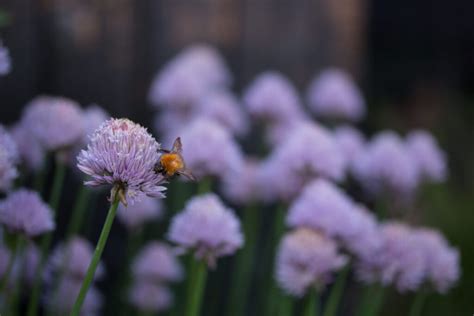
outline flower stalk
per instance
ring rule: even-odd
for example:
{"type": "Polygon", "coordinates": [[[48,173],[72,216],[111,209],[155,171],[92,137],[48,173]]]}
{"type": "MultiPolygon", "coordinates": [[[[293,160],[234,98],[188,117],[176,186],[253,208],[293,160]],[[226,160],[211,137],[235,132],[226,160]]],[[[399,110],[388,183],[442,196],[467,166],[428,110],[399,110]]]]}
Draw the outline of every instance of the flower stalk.
{"type": "Polygon", "coordinates": [[[190,280],[187,296],[187,304],[186,309],[185,316],[197,316],[199,315],[204,295],[205,286],[207,277],[207,266],[205,260],[192,260],[191,264],[190,275],[189,274],[190,280]]]}
{"type": "Polygon", "coordinates": [[[83,304],[88,290],[94,278],[94,275],[101,258],[104,249],[117,211],[118,206],[120,202],[120,197],[119,190],[115,189],[113,191],[111,204],[103,227],[92,258],[91,262],[89,266],[85,277],[82,284],[81,288],[70,315],[73,316],[79,316],[83,304]]]}

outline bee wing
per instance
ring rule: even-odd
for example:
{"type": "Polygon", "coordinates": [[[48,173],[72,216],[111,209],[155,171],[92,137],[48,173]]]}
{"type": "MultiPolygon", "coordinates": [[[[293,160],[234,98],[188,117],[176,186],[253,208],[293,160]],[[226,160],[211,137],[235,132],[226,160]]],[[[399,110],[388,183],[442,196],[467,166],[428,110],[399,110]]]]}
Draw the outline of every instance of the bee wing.
{"type": "Polygon", "coordinates": [[[172,150],[171,150],[172,152],[181,153],[182,151],[182,147],[181,138],[179,137],[177,137],[173,144],[172,150]]]}
{"type": "Polygon", "coordinates": [[[184,176],[190,180],[192,181],[196,181],[196,180],[195,176],[191,173],[192,172],[186,169],[182,170],[181,170],[177,172],[180,175],[184,176]]]}

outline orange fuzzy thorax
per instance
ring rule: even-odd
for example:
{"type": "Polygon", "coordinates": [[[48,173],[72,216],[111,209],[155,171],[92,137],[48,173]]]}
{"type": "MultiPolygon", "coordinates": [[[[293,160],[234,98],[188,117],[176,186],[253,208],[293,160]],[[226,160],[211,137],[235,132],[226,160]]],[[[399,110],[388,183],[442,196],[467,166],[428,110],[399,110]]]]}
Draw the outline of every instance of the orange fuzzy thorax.
{"type": "Polygon", "coordinates": [[[180,155],[175,153],[166,153],[168,154],[163,154],[160,159],[161,166],[162,166],[168,176],[172,176],[173,175],[184,168],[184,163],[180,155]]]}

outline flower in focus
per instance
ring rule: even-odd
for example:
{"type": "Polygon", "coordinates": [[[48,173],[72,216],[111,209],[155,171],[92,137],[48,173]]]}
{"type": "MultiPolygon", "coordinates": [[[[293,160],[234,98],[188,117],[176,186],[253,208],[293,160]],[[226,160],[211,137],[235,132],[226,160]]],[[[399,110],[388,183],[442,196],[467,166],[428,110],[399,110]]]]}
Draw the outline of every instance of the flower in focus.
{"type": "Polygon", "coordinates": [[[262,164],[260,181],[264,182],[261,185],[265,199],[270,200],[277,198],[285,200],[290,200],[295,197],[301,190],[305,184],[316,178],[321,177],[337,181],[342,180],[345,176],[345,172],[346,162],[343,153],[335,141],[333,135],[327,130],[319,125],[306,123],[307,124],[301,124],[293,130],[287,138],[276,147],[268,159],[262,164]]]}
{"type": "Polygon", "coordinates": [[[157,153],[160,147],[159,143],[141,126],[127,119],[110,119],[102,124],[91,137],[86,150],[82,150],[78,157],[78,168],[87,175],[91,176],[91,180],[84,183],[90,186],[98,186],[106,184],[113,185],[123,204],[127,205],[127,200],[133,201],[140,198],[144,195],[162,198],[165,187],[161,186],[165,181],[162,175],[156,173],[154,169],[159,157],[157,153]]]}
{"type": "Polygon", "coordinates": [[[245,115],[245,113],[242,109],[240,104],[236,97],[229,92],[225,91],[214,91],[205,95],[198,103],[196,107],[194,116],[202,116],[214,120],[223,126],[232,134],[237,136],[241,136],[247,132],[249,127],[248,124],[248,120],[245,115]]]}
{"type": "Polygon", "coordinates": [[[276,260],[276,278],[280,287],[290,294],[301,298],[311,287],[316,287],[319,291],[332,280],[332,274],[342,268],[347,262],[347,258],[339,253],[336,243],[330,239],[319,233],[305,228],[300,228],[285,235],[280,243],[276,260]]]}
{"type": "Polygon", "coordinates": [[[195,256],[199,259],[204,259],[212,268],[215,264],[215,260],[219,257],[233,254],[238,249],[242,247],[244,240],[240,227],[240,222],[232,210],[227,208],[215,194],[207,194],[192,198],[186,205],[184,210],[175,216],[172,221],[168,234],[168,238],[173,242],[186,249],[191,249],[195,251],[195,256]]]}
{"type": "Polygon", "coordinates": [[[243,159],[240,148],[229,132],[219,124],[214,121],[204,118],[197,118],[186,127],[181,130],[180,134],[184,150],[183,155],[187,167],[198,179],[206,176],[223,177],[226,172],[233,172],[240,169],[243,159]]]}
{"type": "MultiPolygon", "coordinates": [[[[92,245],[86,240],[80,237],[75,237],[64,243],[59,244],[53,252],[49,259],[46,271],[46,280],[54,280],[53,274],[61,275],[61,272],[64,277],[77,280],[79,283],[83,280],[85,276],[91,260],[94,250],[92,245]]],[[[102,263],[99,263],[94,277],[96,280],[102,278],[105,273],[105,269],[102,263]]]]}
{"type": "Polygon", "coordinates": [[[21,161],[30,169],[34,171],[37,171],[41,169],[43,165],[45,157],[45,149],[41,145],[37,139],[33,136],[31,131],[29,127],[25,126],[24,122],[20,122],[14,126],[11,130],[11,134],[17,145],[21,161]]]}
{"type": "Polygon", "coordinates": [[[3,76],[8,74],[11,70],[11,60],[10,56],[9,49],[3,45],[2,41],[0,39],[0,76],[3,76]]]}
{"type": "Polygon", "coordinates": [[[410,197],[418,187],[419,181],[419,169],[418,165],[399,136],[393,132],[386,131],[380,133],[366,146],[366,150],[357,156],[352,166],[352,172],[356,180],[365,188],[367,192],[376,195],[384,193],[393,193],[398,196],[405,197],[410,197]]]}
{"type": "MultiPolygon", "coordinates": [[[[57,288],[52,288],[45,294],[45,302],[49,309],[57,315],[66,315],[71,312],[82,285],[82,281],[77,281],[77,280],[65,277],[60,282],[57,288]]],[[[97,289],[93,286],[91,286],[88,291],[81,309],[80,314],[82,316],[99,316],[103,303],[103,297],[97,289]]]]}
{"type": "Polygon", "coordinates": [[[84,128],[83,125],[82,111],[80,107],[76,102],[66,98],[61,97],[41,96],[32,100],[27,106],[24,111],[22,119],[22,124],[26,124],[31,131],[31,135],[37,138],[40,143],[46,150],[53,151],[72,147],[82,140],[84,128]]]}
{"type": "Polygon", "coordinates": [[[159,312],[168,309],[171,305],[173,301],[173,297],[169,289],[161,285],[146,281],[140,280],[142,281],[135,281],[129,291],[129,302],[134,306],[140,310],[146,312],[159,312]]]}
{"type": "Polygon", "coordinates": [[[447,168],[446,155],[439,147],[438,143],[432,135],[426,131],[416,130],[409,134],[406,141],[408,149],[412,154],[419,166],[422,177],[430,181],[437,182],[441,182],[445,180],[447,175],[447,168]]]}
{"type": "Polygon", "coordinates": [[[361,93],[350,76],[345,72],[339,69],[331,68],[324,71],[316,78],[311,83],[308,90],[308,102],[311,109],[318,117],[333,120],[337,120],[360,121],[365,115],[366,110],[365,102],[361,93]]]}
{"type": "Polygon", "coordinates": [[[9,194],[6,199],[0,202],[0,223],[4,224],[11,231],[23,234],[29,237],[33,237],[53,230],[55,226],[51,210],[47,204],[43,202],[41,198],[37,192],[24,189],[20,189],[9,194]]]}
{"type": "Polygon", "coordinates": [[[153,198],[147,197],[143,197],[141,200],[137,201],[132,205],[126,207],[122,205],[119,206],[117,215],[120,221],[126,226],[128,230],[134,230],[138,229],[144,225],[148,221],[156,220],[161,218],[163,214],[163,203],[159,200],[153,198]]]}
{"type": "Polygon", "coordinates": [[[146,281],[160,282],[167,281],[180,281],[183,275],[183,271],[181,266],[175,255],[170,247],[163,243],[157,242],[151,242],[144,247],[137,255],[132,264],[132,269],[134,278],[146,281]]]}
{"type": "Polygon", "coordinates": [[[278,72],[272,71],[268,71],[259,75],[246,89],[243,96],[244,104],[250,114],[255,118],[266,121],[273,124],[303,119],[304,115],[302,108],[301,101],[296,90],[288,79],[278,72]]]}
{"type": "Polygon", "coordinates": [[[11,136],[1,124],[0,127],[0,191],[6,191],[10,189],[15,178],[17,177],[18,173],[16,165],[18,158],[18,152],[16,144],[11,136]]]}

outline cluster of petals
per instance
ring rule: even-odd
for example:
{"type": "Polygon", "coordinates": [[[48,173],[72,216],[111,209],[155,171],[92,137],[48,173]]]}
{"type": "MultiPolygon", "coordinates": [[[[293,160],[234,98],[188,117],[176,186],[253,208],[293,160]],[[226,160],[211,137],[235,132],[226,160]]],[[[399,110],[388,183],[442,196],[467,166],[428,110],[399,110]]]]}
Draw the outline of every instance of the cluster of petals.
{"type": "Polygon", "coordinates": [[[402,223],[393,221],[382,224],[380,228],[379,237],[382,243],[378,250],[368,254],[357,261],[357,274],[360,279],[367,282],[379,282],[384,285],[393,285],[401,292],[418,290],[421,286],[425,284],[441,293],[445,292],[455,284],[460,274],[458,251],[450,246],[445,239],[439,232],[429,229],[412,227],[402,223]]]}
{"type": "Polygon", "coordinates": [[[193,197],[186,205],[183,211],[177,214],[173,219],[168,232],[168,237],[170,241],[185,249],[194,250],[196,258],[206,260],[209,266],[214,266],[217,258],[235,253],[244,244],[244,237],[241,231],[239,220],[231,209],[227,208],[215,194],[207,194],[193,197]]]}
{"type": "Polygon", "coordinates": [[[72,100],[63,97],[39,96],[32,100],[26,107],[23,113],[22,124],[26,124],[30,130],[31,136],[36,138],[43,148],[49,151],[55,151],[75,146],[82,141],[84,131],[83,120],[83,114],[79,104],[72,100]]]}
{"type": "Polygon", "coordinates": [[[84,184],[92,186],[111,185],[125,191],[126,199],[132,201],[139,200],[143,195],[162,198],[165,187],[162,186],[164,179],[162,175],[155,172],[155,167],[159,159],[158,151],[161,145],[143,127],[127,119],[110,119],[103,123],[92,135],[86,150],[82,150],[78,157],[78,168],[92,178],[84,184]]]}
{"type": "Polygon", "coordinates": [[[276,278],[280,287],[285,290],[288,294],[300,297],[307,293],[308,289],[312,287],[322,290],[325,285],[332,281],[333,274],[342,268],[347,262],[347,257],[339,253],[337,244],[334,241],[322,234],[312,230],[304,228],[300,228],[286,234],[283,238],[280,244],[276,261],[276,278]]]}
{"type": "Polygon", "coordinates": [[[41,198],[37,192],[26,189],[19,189],[7,195],[7,198],[0,202],[0,223],[5,225],[8,230],[22,234],[28,237],[34,237],[50,231],[54,229],[55,225],[51,209],[41,198]]]}
{"type": "Polygon", "coordinates": [[[268,200],[280,199],[289,200],[293,198],[301,191],[305,184],[316,178],[320,177],[336,181],[344,180],[346,168],[346,161],[341,149],[336,142],[334,136],[327,129],[314,123],[305,123],[296,127],[284,141],[277,145],[269,157],[262,165],[260,173],[260,179],[264,198],[268,200]]]}
{"type": "Polygon", "coordinates": [[[340,69],[334,68],[330,68],[325,70],[317,77],[312,81],[308,89],[308,94],[307,98],[310,109],[315,113],[317,117],[326,119],[335,120],[358,121],[362,119],[366,113],[366,107],[364,99],[360,91],[349,74],[340,69]]]}

